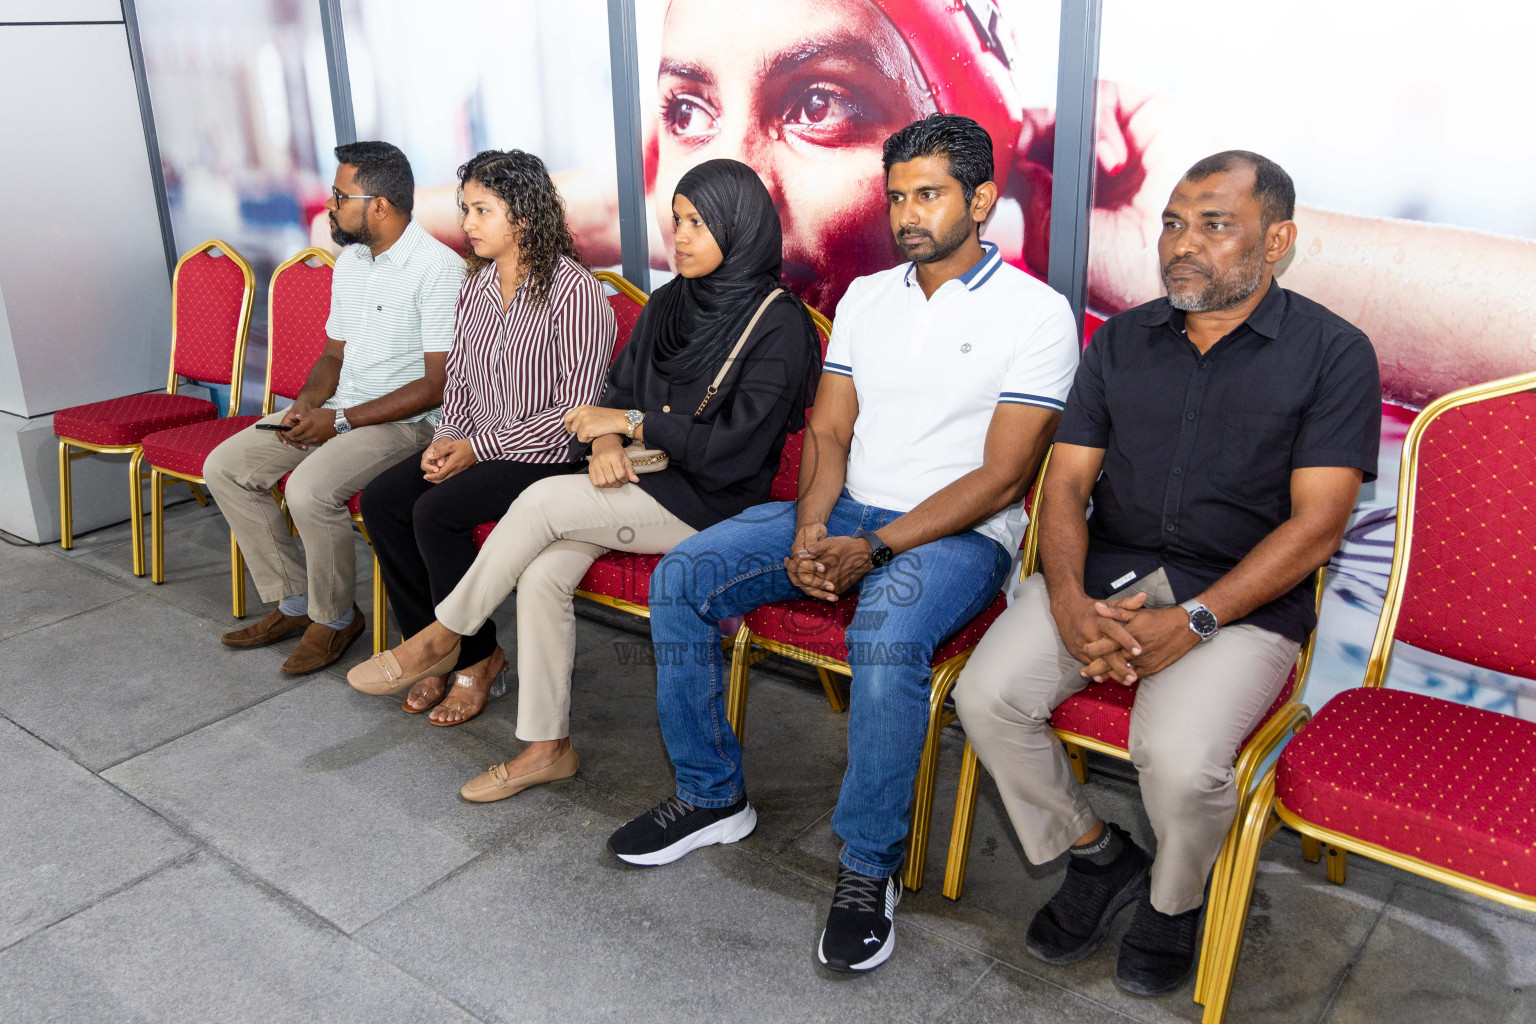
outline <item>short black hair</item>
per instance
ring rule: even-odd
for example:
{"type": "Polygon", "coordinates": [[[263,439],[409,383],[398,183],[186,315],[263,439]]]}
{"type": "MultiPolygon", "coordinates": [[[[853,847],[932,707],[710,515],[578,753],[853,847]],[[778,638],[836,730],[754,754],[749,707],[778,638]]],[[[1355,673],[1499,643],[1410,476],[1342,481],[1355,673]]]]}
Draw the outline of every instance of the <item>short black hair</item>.
{"type": "Polygon", "coordinates": [[[335,147],[334,153],[338,163],[357,167],[356,180],[366,193],[384,198],[397,210],[409,217],[412,212],[414,201],[414,177],[409,161],[398,147],[384,141],[359,141],[335,147]]]}
{"type": "Polygon", "coordinates": [[[1239,164],[1251,166],[1256,174],[1251,196],[1259,203],[1262,223],[1267,227],[1270,223],[1294,219],[1295,190],[1292,178],[1281,166],[1268,158],[1254,152],[1242,150],[1228,150],[1207,157],[1194,164],[1184,175],[1184,179],[1197,183],[1215,174],[1230,172],[1239,164]]]}
{"type": "Polygon", "coordinates": [[[918,158],[943,155],[947,157],[949,175],[961,183],[966,203],[970,203],[977,187],[993,179],[994,171],[992,139],[977,121],[962,115],[934,113],[901,129],[886,139],[883,148],[884,169],[887,175],[894,164],[907,162],[918,158]]]}

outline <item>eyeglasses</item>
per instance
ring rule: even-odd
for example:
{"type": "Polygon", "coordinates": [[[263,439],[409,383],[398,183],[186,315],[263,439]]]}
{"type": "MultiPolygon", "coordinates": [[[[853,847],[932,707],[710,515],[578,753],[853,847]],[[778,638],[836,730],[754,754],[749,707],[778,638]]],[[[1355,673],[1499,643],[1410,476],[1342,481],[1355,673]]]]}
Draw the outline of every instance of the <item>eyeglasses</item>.
{"type": "Polygon", "coordinates": [[[350,199],[366,199],[377,198],[380,196],[374,195],[350,195],[342,193],[333,186],[330,191],[333,199],[338,207],[344,201],[350,199]]]}

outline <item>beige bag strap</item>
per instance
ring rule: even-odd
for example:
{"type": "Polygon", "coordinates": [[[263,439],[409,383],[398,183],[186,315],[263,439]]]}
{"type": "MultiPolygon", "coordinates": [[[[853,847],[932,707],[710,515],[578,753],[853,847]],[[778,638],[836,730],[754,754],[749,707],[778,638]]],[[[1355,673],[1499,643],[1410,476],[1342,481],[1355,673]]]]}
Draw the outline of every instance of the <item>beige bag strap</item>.
{"type": "Polygon", "coordinates": [[[708,403],[717,392],[761,317],[772,302],[784,292],[784,288],[776,288],[764,299],[714,379],[707,389],[705,396],[696,410],[695,416],[701,415],[708,403]]]}

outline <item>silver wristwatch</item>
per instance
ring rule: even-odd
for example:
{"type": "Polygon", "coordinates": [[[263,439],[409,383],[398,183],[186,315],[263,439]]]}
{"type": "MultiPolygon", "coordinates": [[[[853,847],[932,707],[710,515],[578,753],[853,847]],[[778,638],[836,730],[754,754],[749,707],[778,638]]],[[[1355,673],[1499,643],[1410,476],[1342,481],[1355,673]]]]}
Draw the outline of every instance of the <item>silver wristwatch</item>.
{"type": "Polygon", "coordinates": [[[334,424],[334,428],[338,436],[348,432],[353,428],[347,419],[344,410],[338,409],[335,414],[334,424]]]}
{"type": "Polygon", "coordinates": [[[626,431],[627,438],[633,439],[635,430],[641,426],[645,417],[642,411],[635,409],[630,409],[624,414],[628,425],[626,431]]]}
{"type": "Polygon", "coordinates": [[[1179,604],[1189,615],[1189,627],[1199,638],[1199,642],[1203,643],[1215,637],[1218,632],[1218,623],[1216,617],[1208,608],[1198,601],[1193,599],[1179,604]]]}

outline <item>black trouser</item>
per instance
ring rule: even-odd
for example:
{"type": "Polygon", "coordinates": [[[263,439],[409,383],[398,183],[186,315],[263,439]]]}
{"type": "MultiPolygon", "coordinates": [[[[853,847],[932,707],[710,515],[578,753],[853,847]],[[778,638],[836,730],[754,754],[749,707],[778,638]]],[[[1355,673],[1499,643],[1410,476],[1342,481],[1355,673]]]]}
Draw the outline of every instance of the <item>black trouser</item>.
{"type": "MultiPolygon", "coordinates": [[[[435,606],[451,592],[471,566],[478,552],[472,534],[476,525],[500,519],[525,488],[543,478],[572,472],[571,463],[540,464],[501,460],[478,462],[438,485],[423,479],[420,451],[380,474],[364,489],[360,507],[402,636],[409,638],[435,620],[435,606]]],[[[489,657],[497,645],[495,623],[488,619],[477,634],[463,638],[457,669],[461,669],[489,657]]]]}

